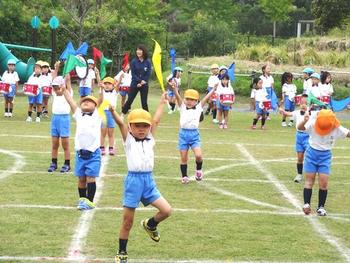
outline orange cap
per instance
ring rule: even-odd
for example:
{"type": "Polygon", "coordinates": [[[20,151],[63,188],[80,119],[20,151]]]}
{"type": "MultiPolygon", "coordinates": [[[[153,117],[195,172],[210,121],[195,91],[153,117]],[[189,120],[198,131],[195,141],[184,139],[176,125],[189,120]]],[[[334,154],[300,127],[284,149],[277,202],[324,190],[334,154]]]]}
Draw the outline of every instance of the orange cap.
{"type": "Polygon", "coordinates": [[[335,128],[339,127],[340,125],[340,123],[333,111],[322,109],[317,115],[316,121],[315,124],[315,129],[316,133],[322,136],[324,136],[328,134],[335,128]]]}

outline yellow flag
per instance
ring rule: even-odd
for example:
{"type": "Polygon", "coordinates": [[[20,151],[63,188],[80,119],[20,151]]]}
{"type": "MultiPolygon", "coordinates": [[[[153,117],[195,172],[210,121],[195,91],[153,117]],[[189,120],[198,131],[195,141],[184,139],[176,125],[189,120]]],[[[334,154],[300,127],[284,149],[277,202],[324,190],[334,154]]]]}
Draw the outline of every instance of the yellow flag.
{"type": "Polygon", "coordinates": [[[160,84],[162,90],[165,91],[163,80],[162,70],[161,65],[161,48],[157,41],[153,39],[154,43],[155,41],[155,46],[153,54],[152,59],[153,66],[158,80],[160,84]]]}
{"type": "Polygon", "coordinates": [[[105,100],[99,105],[98,110],[98,114],[101,119],[103,124],[106,124],[107,120],[107,118],[105,112],[105,108],[108,108],[110,104],[111,103],[107,100],[105,100]]]}

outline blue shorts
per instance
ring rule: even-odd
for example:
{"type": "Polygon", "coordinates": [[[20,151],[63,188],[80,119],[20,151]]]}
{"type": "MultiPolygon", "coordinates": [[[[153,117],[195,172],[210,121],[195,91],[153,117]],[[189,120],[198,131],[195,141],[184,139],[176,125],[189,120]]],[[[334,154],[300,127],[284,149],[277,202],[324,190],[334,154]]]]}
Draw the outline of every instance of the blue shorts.
{"type": "Polygon", "coordinates": [[[230,106],[225,105],[219,102],[221,101],[217,100],[216,102],[217,108],[218,110],[227,111],[231,110],[232,107],[230,106]]]}
{"type": "Polygon", "coordinates": [[[124,180],[124,189],[123,206],[130,208],[138,208],[140,201],[145,206],[149,205],[161,197],[160,193],[153,178],[152,172],[130,172],[130,170],[124,180]]]}
{"type": "Polygon", "coordinates": [[[76,152],[75,161],[75,176],[82,177],[80,176],[99,177],[100,170],[101,164],[101,152],[99,148],[94,152],[92,153],[90,158],[88,159],[84,159],[80,156],[78,152],[76,152]]]}
{"type": "Polygon", "coordinates": [[[175,95],[173,91],[168,89],[167,92],[167,96],[170,97],[174,97],[175,95]]]}
{"type": "Polygon", "coordinates": [[[284,105],[285,111],[291,112],[295,110],[295,104],[294,102],[289,100],[289,96],[285,96],[284,101],[284,105]]]}
{"type": "Polygon", "coordinates": [[[86,96],[91,95],[91,88],[87,87],[80,87],[79,90],[80,96],[86,96]]]}
{"type": "Polygon", "coordinates": [[[207,89],[208,94],[213,88],[208,86],[207,89]]]}
{"type": "Polygon", "coordinates": [[[51,136],[54,137],[58,137],[65,138],[70,136],[70,115],[68,114],[54,114],[52,115],[51,124],[51,136]]]}
{"type": "Polygon", "coordinates": [[[5,94],[4,95],[5,99],[9,99],[14,97],[16,94],[16,85],[14,84],[9,85],[12,87],[10,88],[11,90],[9,93],[5,94]]]}
{"type": "Polygon", "coordinates": [[[103,111],[105,112],[106,116],[106,124],[102,123],[102,127],[113,128],[117,127],[116,126],[115,120],[113,118],[112,113],[108,110],[103,111]]]}
{"type": "Polygon", "coordinates": [[[256,114],[261,115],[265,114],[268,112],[263,108],[262,110],[259,106],[260,102],[256,101],[256,108],[255,106],[256,110],[256,114]]]}
{"type": "Polygon", "coordinates": [[[40,90],[38,95],[36,96],[28,96],[28,100],[29,104],[42,104],[43,99],[43,95],[41,90],[40,90]]]}
{"type": "Polygon", "coordinates": [[[120,96],[125,97],[128,93],[128,91],[119,91],[120,96]]]}
{"type": "Polygon", "coordinates": [[[320,173],[328,175],[330,174],[330,171],[332,156],[331,150],[322,151],[314,149],[313,148],[309,146],[306,151],[304,157],[304,164],[303,168],[306,174],[307,173],[320,173]]]}
{"type": "Polygon", "coordinates": [[[190,147],[191,149],[202,146],[201,145],[201,143],[199,131],[198,129],[185,129],[181,128],[179,132],[179,136],[178,149],[181,150],[188,150],[190,147]]]}
{"type": "Polygon", "coordinates": [[[304,132],[297,131],[296,136],[295,150],[299,153],[299,152],[304,153],[307,149],[309,146],[309,134],[308,134],[304,132]]]}

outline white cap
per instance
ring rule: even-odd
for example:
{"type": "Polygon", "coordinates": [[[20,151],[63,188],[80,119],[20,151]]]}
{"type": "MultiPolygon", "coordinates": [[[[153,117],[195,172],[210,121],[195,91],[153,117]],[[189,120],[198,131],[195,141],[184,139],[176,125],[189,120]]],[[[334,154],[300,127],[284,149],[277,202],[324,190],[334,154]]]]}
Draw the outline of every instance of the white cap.
{"type": "Polygon", "coordinates": [[[95,64],[94,60],[93,59],[89,59],[87,60],[88,64],[95,64]]]}
{"type": "Polygon", "coordinates": [[[57,77],[53,79],[52,84],[52,86],[60,86],[65,85],[65,79],[61,76],[57,76],[57,77]]]}

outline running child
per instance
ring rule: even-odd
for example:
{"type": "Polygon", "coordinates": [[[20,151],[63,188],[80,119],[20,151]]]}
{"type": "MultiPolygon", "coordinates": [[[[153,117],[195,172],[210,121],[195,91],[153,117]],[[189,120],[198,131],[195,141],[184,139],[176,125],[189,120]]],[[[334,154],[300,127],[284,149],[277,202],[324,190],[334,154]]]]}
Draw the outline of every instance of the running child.
{"type": "MultiPolygon", "coordinates": [[[[295,98],[297,91],[297,90],[296,86],[292,83],[293,81],[293,76],[290,72],[287,72],[283,73],[281,78],[282,92],[282,102],[284,105],[284,111],[287,112],[293,112],[295,109],[295,98]]],[[[282,122],[282,127],[287,127],[286,120],[287,115],[283,113],[282,122]]],[[[288,124],[289,128],[293,126],[293,119],[290,119],[288,124]]]]}
{"type": "Polygon", "coordinates": [[[161,97],[160,103],[152,119],[151,114],[143,109],[135,109],[130,112],[127,118],[129,124],[124,124],[122,118],[117,114],[112,106],[109,108],[115,121],[119,127],[122,137],[127,160],[128,172],[124,182],[123,213],[123,220],[119,234],[119,248],[115,258],[115,262],[126,263],[128,259],[127,246],[130,231],[133,225],[135,211],[141,201],[144,206],[151,205],[159,211],[152,217],[141,221],[141,225],[153,241],[160,242],[160,236],[157,228],[158,224],[170,216],[171,212],[171,207],[165,198],[161,196],[153,177],[154,159],[154,151],[155,141],[154,136],[166,103],[166,92],[161,97]]]}
{"type": "MultiPolygon", "coordinates": [[[[265,89],[268,95],[268,99],[271,100],[274,87],[274,79],[271,74],[271,70],[270,66],[266,64],[262,68],[262,74],[260,77],[263,81],[262,87],[265,89]]],[[[266,114],[267,118],[265,119],[270,120],[269,113],[267,110],[266,114]]]]}
{"type": "MultiPolygon", "coordinates": [[[[106,121],[105,125],[104,122],[101,127],[101,145],[100,143],[101,154],[104,155],[106,154],[105,141],[106,136],[108,135],[108,144],[109,146],[108,151],[111,156],[115,155],[114,144],[114,134],[115,122],[111,113],[108,107],[104,109],[106,116],[106,121]]],[[[115,109],[117,102],[117,91],[115,87],[115,80],[111,77],[107,77],[103,79],[103,95],[105,100],[108,101],[115,109]]]]}
{"type": "Polygon", "coordinates": [[[233,108],[232,107],[234,96],[234,91],[231,85],[230,80],[228,75],[227,74],[222,77],[222,78],[216,92],[218,96],[217,104],[218,112],[219,128],[222,129],[227,129],[229,111],[233,108]]]}
{"type": "Polygon", "coordinates": [[[254,78],[252,85],[252,89],[255,89],[254,96],[256,116],[253,120],[253,124],[252,124],[251,128],[255,130],[258,120],[261,119],[261,129],[264,130],[265,128],[266,117],[267,111],[263,103],[268,100],[268,95],[265,88],[263,88],[263,80],[260,78],[254,78]]]}
{"type": "Polygon", "coordinates": [[[9,59],[7,62],[7,67],[8,69],[3,73],[2,78],[2,82],[3,82],[10,85],[9,93],[5,94],[4,93],[5,110],[4,117],[12,117],[13,115],[14,98],[18,89],[18,85],[19,79],[18,73],[15,70],[16,61],[13,59],[9,59]]]}
{"type": "Polygon", "coordinates": [[[203,118],[203,107],[210,97],[217,89],[217,85],[216,83],[209,93],[200,101],[199,92],[193,89],[187,89],[184,93],[184,99],[182,99],[177,89],[173,90],[177,99],[178,104],[180,107],[180,124],[179,139],[178,148],[180,152],[181,160],[180,166],[182,177],[181,181],[184,185],[189,183],[189,178],[187,172],[188,152],[190,147],[194,153],[196,162],[196,166],[195,179],[200,182],[203,178],[203,173],[202,168],[203,160],[202,156],[201,143],[199,131],[199,123],[203,118]]]}
{"type": "Polygon", "coordinates": [[[309,146],[306,150],[304,160],[305,183],[303,192],[304,200],[303,212],[308,216],[311,212],[311,202],[312,190],[317,173],[318,175],[319,192],[318,194],[319,198],[316,213],[320,216],[326,216],[327,214],[325,207],[328,191],[328,182],[330,174],[332,155],[331,151],[337,139],[346,138],[350,138],[350,133],[348,129],[344,128],[331,110],[322,109],[322,110],[318,112],[316,118],[310,118],[308,112],[305,113],[304,120],[298,125],[298,129],[304,131],[309,134],[309,146]]]}
{"type": "Polygon", "coordinates": [[[96,178],[99,177],[101,162],[100,140],[101,134],[101,124],[102,122],[98,114],[97,108],[103,100],[103,93],[101,90],[99,99],[92,96],[86,96],[80,99],[80,107],[78,107],[68,91],[63,85],[63,93],[66,100],[70,106],[73,114],[73,117],[76,121],[75,146],[76,155],[75,156],[75,174],[78,178],[78,184],[79,200],[77,208],[80,210],[86,210],[96,208],[93,202],[96,190],[96,178]]]}

